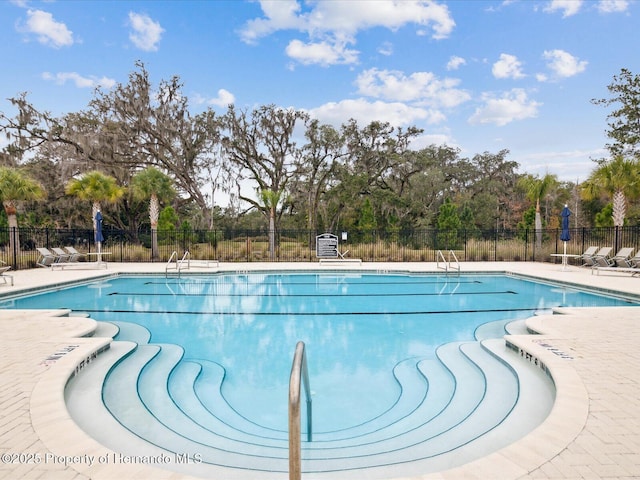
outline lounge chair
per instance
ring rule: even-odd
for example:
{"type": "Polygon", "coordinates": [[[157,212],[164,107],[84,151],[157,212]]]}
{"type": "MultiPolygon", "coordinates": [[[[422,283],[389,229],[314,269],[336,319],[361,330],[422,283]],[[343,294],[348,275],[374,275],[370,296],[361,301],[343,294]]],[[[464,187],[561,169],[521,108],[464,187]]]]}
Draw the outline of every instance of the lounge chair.
{"type": "Polygon", "coordinates": [[[629,262],[632,255],[634,248],[624,247],[619,250],[616,255],[611,258],[613,265],[623,268],[627,268],[631,266],[629,262]]]}
{"type": "MultiPolygon", "coordinates": [[[[633,256],[629,253],[627,258],[618,259],[609,266],[599,266],[597,265],[592,268],[592,274],[594,273],[600,274],[600,272],[622,272],[631,273],[633,276],[640,275],[640,250],[633,256]]],[[[623,257],[626,252],[625,248],[621,250],[614,258],[619,256],[623,257]]],[[[634,249],[628,249],[632,251],[634,249]]]]}
{"type": "Polygon", "coordinates": [[[71,255],[60,248],[55,247],[51,249],[56,256],[56,262],[54,263],[67,263],[70,261],[71,255]]]}
{"type": "Polygon", "coordinates": [[[56,255],[55,255],[46,248],[39,247],[35,249],[40,253],[40,257],[37,261],[35,265],[46,268],[51,267],[51,265],[55,263],[57,259],[56,255]]]}
{"type": "Polygon", "coordinates": [[[65,247],[65,248],[70,255],[69,263],[70,262],[79,262],[81,258],[85,258],[86,256],[84,253],[77,251],[74,247],[70,246],[65,247]]]}
{"type": "Polygon", "coordinates": [[[592,261],[593,261],[592,267],[608,267],[612,265],[612,261],[610,255],[614,247],[602,247],[596,253],[593,257],[592,261]]]}
{"type": "Polygon", "coordinates": [[[7,279],[10,279],[11,285],[12,286],[14,285],[13,278],[12,274],[11,276],[5,273],[12,268],[10,265],[6,265],[4,261],[0,261],[0,277],[4,282],[4,284],[7,284],[7,279]]]}
{"type": "Polygon", "coordinates": [[[586,249],[584,253],[579,257],[583,264],[582,266],[593,266],[594,264],[594,256],[597,252],[599,247],[595,246],[590,246],[590,247],[586,249]]]}

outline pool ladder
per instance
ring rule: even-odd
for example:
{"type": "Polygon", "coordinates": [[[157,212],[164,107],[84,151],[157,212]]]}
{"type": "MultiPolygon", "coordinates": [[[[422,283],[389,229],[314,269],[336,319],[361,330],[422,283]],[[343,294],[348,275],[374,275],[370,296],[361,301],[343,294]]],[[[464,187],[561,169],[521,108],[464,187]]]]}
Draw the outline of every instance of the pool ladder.
{"type": "Polygon", "coordinates": [[[186,250],[182,258],[178,261],[177,251],[173,251],[166,265],[165,270],[165,277],[168,277],[170,270],[175,270],[178,276],[179,277],[182,270],[188,270],[190,267],[190,252],[186,250]]]}
{"type": "Polygon", "coordinates": [[[312,407],[311,394],[304,342],[300,341],[296,345],[290,377],[289,390],[288,420],[289,434],[289,480],[301,480],[301,424],[300,405],[301,383],[303,383],[306,397],[307,429],[307,441],[312,442],[312,407]]]}
{"type": "Polygon", "coordinates": [[[448,275],[450,271],[457,271],[457,275],[460,276],[460,264],[454,252],[451,250],[448,251],[448,257],[446,260],[443,253],[440,249],[437,252],[437,260],[436,264],[437,268],[445,270],[446,274],[448,275]]]}

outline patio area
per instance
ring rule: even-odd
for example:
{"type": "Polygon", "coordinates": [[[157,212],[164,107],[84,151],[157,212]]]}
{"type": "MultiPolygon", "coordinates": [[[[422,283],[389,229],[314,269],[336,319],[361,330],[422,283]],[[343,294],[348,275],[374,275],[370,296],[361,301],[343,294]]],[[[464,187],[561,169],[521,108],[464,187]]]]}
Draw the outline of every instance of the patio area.
{"type": "MultiPolygon", "coordinates": [[[[638,309],[631,307],[558,309],[555,315],[536,316],[527,320],[528,327],[541,335],[508,336],[507,340],[529,361],[546,366],[556,383],[557,399],[549,418],[528,436],[491,455],[454,469],[402,480],[435,479],[628,479],[640,477],[640,333],[638,309]]],[[[0,314],[0,333],[3,347],[0,356],[0,478],[106,479],[119,478],[183,479],[187,477],[152,465],[137,463],[100,445],[76,426],[65,411],[63,391],[66,381],[73,372],[88,365],[111,339],[86,337],[96,327],[93,319],[59,316],[63,312],[50,310],[30,311],[2,310],[0,314]]],[[[626,295],[640,300],[640,279],[623,272],[609,272],[593,275],[590,269],[546,263],[520,262],[470,262],[461,264],[461,272],[504,272],[626,295]]],[[[109,263],[107,269],[21,270],[13,272],[14,285],[0,285],[0,296],[120,273],[165,273],[165,263],[109,263]]],[[[376,263],[319,265],[311,263],[222,263],[215,267],[201,265],[190,270],[202,272],[266,270],[336,270],[436,272],[436,263],[376,263]]],[[[229,472],[221,471],[218,480],[230,480],[229,472]]],[[[323,478],[311,475],[302,478],[323,478]]]]}

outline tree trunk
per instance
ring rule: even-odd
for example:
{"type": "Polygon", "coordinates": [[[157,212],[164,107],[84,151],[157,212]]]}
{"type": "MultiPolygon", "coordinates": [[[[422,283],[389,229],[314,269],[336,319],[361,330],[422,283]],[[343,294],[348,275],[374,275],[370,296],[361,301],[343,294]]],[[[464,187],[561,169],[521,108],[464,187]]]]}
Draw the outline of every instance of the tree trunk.
{"type": "Polygon", "coordinates": [[[17,214],[17,209],[15,203],[7,199],[3,204],[8,219],[9,235],[9,252],[14,258],[18,258],[20,251],[19,233],[18,229],[17,214]]]}
{"type": "Polygon", "coordinates": [[[626,202],[624,193],[619,190],[614,193],[613,198],[613,222],[615,227],[621,227],[624,225],[624,221],[626,214],[626,202]]]}
{"type": "Polygon", "coordinates": [[[269,248],[270,260],[273,261],[275,260],[275,210],[273,207],[270,209],[269,224],[269,248]]]}
{"type": "Polygon", "coordinates": [[[159,257],[157,230],[158,221],[160,208],[159,207],[159,202],[158,198],[156,194],[152,194],[150,200],[149,214],[151,227],[151,255],[153,260],[158,259],[159,257]]]}
{"type": "Polygon", "coordinates": [[[536,202],[535,222],[536,238],[536,246],[539,250],[542,245],[542,223],[540,209],[540,203],[539,198],[536,202]]]}

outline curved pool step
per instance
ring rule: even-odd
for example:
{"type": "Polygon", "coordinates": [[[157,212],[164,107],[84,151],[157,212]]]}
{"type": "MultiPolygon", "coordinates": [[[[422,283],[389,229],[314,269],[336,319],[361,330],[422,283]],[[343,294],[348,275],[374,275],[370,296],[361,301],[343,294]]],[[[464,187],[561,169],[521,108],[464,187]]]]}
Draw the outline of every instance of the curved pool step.
{"type": "Polygon", "coordinates": [[[208,431],[214,432],[220,437],[252,443],[264,442],[265,444],[279,446],[286,438],[286,433],[278,440],[274,440],[274,432],[267,429],[261,429],[252,423],[248,423],[243,419],[236,419],[235,424],[223,415],[225,411],[234,418],[238,417],[237,413],[231,409],[220,392],[220,387],[224,378],[225,372],[221,366],[213,362],[199,362],[182,360],[171,373],[168,383],[168,393],[176,407],[193,422],[208,431]],[[210,386],[210,397],[207,402],[208,408],[196,392],[194,386],[200,376],[206,377],[206,381],[210,386]],[[219,405],[211,410],[211,404],[219,405]],[[202,367],[206,364],[206,369],[202,367]]]}
{"type": "Polygon", "coordinates": [[[366,421],[361,424],[335,431],[324,431],[321,425],[316,425],[313,434],[313,442],[319,442],[329,441],[333,444],[351,444],[359,441],[364,437],[376,437],[389,428],[414,415],[424,403],[431,387],[423,372],[418,368],[418,364],[424,359],[420,357],[413,357],[399,362],[393,369],[393,375],[400,388],[398,397],[392,406],[376,417],[366,421]]]}
{"type": "Polygon", "coordinates": [[[506,445],[515,441],[523,436],[523,432],[528,433],[544,421],[552,409],[555,397],[555,387],[551,379],[546,372],[534,364],[521,358],[519,354],[507,346],[503,339],[491,339],[481,342],[484,348],[509,366],[515,373],[518,379],[519,390],[518,395],[518,400],[508,418],[496,428],[497,437],[506,445]]]}
{"type": "Polygon", "coordinates": [[[97,321],[97,327],[92,336],[95,337],[99,337],[112,338],[112,339],[118,335],[120,331],[120,328],[112,322],[97,321]]]}
{"type": "Polygon", "coordinates": [[[113,339],[121,341],[131,341],[140,344],[147,344],[151,338],[151,334],[148,329],[135,323],[111,320],[111,322],[119,328],[118,335],[113,339]]]}
{"type": "MultiPolygon", "coordinates": [[[[201,456],[203,463],[218,466],[237,468],[246,468],[246,464],[254,464],[258,470],[273,471],[286,471],[288,463],[288,451],[284,442],[284,448],[274,448],[263,445],[253,445],[249,443],[231,440],[212,435],[213,440],[207,444],[188,438],[175,431],[157,418],[144,402],[138,388],[141,373],[153,360],[162,363],[161,345],[142,345],[137,348],[134,353],[125,358],[112,369],[104,386],[103,397],[105,405],[118,422],[135,435],[148,440],[150,444],[165,451],[180,454],[186,452],[198,452],[201,456]]],[[[149,399],[149,392],[145,392],[145,399],[149,399]]],[[[170,359],[172,353],[164,355],[170,359]]],[[[167,382],[160,382],[165,386],[167,382]]]]}
{"type": "MultiPolygon", "coordinates": [[[[456,376],[460,375],[468,366],[468,362],[460,353],[457,344],[448,344],[442,347],[438,359],[415,359],[414,367],[424,380],[427,389],[422,396],[422,402],[408,415],[404,415],[396,421],[376,430],[363,433],[354,428],[354,433],[359,435],[349,435],[344,439],[328,440],[321,435],[314,435],[314,447],[322,449],[347,449],[365,444],[369,447],[373,444],[400,437],[435,420],[438,416],[443,414],[452,403],[457,395],[456,406],[474,398],[471,394],[465,396],[465,389],[457,388],[456,376]],[[324,439],[323,445],[318,443],[324,439]]],[[[403,395],[410,394],[410,390],[403,390],[403,395]]],[[[415,388],[410,385],[404,385],[409,389],[415,388]]]]}
{"type": "Polygon", "coordinates": [[[134,435],[118,421],[114,417],[104,404],[102,394],[103,382],[113,367],[137,350],[137,344],[130,342],[111,342],[110,348],[100,354],[91,363],[89,367],[82,370],[76,375],[70,378],[65,388],[65,401],[70,415],[82,429],[102,444],[116,451],[154,452],[156,449],[150,446],[147,440],[134,435]]]}
{"type": "Polygon", "coordinates": [[[247,454],[254,454],[258,453],[255,447],[276,447],[281,449],[287,445],[281,441],[286,439],[286,433],[284,438],[277,441],[267,437],[252,438],[250,434],[236,429],[227,429],[227,435],[223,435],[221,431],[224,427],[224,423],[213,416],[211,412],[200,409],[197,416],[190,415],[180,404],[184,402],[184,397],[189,396],[198,401],[193,394],[193,383],[191,387],[191,392],[184,392],[174,391],[181,399],[171,395],[168,383],[173,371],[181,361],[184,352],[182,348],[175,345],[160,344],[161,349],[153,359],[144,365],[138,377],[138,394],[143,405],[153,416],[156,420],[178,435],[186,437],[195,443],[212,446],[217,448],[234,449],[247,454]]]}
{"type": "MultiPolygon", "coordinates": [[[[360,455],[370,457],[381,452],[388,452],[391,448],[385,444],[392,440],[394,450],[416,443],[425,444],[425,437],[436,438],[450,429],[452,425],[460,425],[464,422],[469,422],[470,417],[479,406],[485,394],[484,376],[477,368],[472,381],[467,362],[468,353],[463,356],[458,353],[461,348],[473,348],[463,344],[441,349],[440,354],[459,383],[456,394],[449,402],[450,411],[444,410],[426,421],[417,415],[407,416],[404,422],[397,422],[386,428],[379,429],[374,435],[366,435],[351,439],[350,443],[343,441],[314,442],[308,446],[308,459],[324,457],[330,454],[342,459],[347,455],[355,458],[360,455]],[[418,428],[414,427],[421,419],[422,423],[418,428]]],[[[170,368],[164,368],[165,373],[156,378],[152,373],[157,369],[152,366],[156,363],[158,372],[163,371],[161,350],[149,351],[145,357],[138,360],[142,365],[138,380],[138,388],[142,403],[152,416],[170,430],[174,430],[180,427],[172,427],[171,411],[174,406],[155,404],[149,409],[148,399],[155,403],[154,396],[161,391],[147,390],[146,384],[153,385],[165,385],[161,379],[166,377],[181,355],[181,350],[175,349],[175,358],[171,359],[171,354],[165,354],[170,368]]],[[[262,450],[265,446],[264,439],[257,439],[250,434],[243,438],[247,444],[242,446],[241,450],[246,453],[256,441],[262,450]]],[[[203,443],[211,441],[212,445],[219,446],[217,438],[209,437],[200,431],[196,439],[203,443]]],[[[118,388],[121,399],[126,399],[122,388],[118,388]]],[[[129,374],[137,369],[131,365],[127,365],[129,374]]],[[[162,350],[172,350],[164,346],[162,350]]],[[[227,448],[232,446],[226,442],[227,448]]],[[[203,423],[197,418],[198,424],[203,423]]],[[[168,448],[163,442],[162,447],[168,448]]],[[[238,433],[237,438],[243,437],[238,433]]],[[[135,429],[141,434],[141,430],[135,429]]]]}
{"type": "MultiPolygon", "coordinates": [[[[455,349],[449,348],[439,354],[450,367],[456,364],[461,366],[464,361],[475,364],[479,373],[465,373],[461,375],[465,368],[453,369],[457,382],[464,382],[464,386],[458,383],[458,387],[446,409],[430,421],[417,425],[403,433],[390,437],[375,444],[355,446],[332,453],[331,463],[335,463],[339,458],[344,468],[366,468],[404,462],[435,458],[445,455],[461,457],[460,449],[489,431],[509,414],[517,398],[517,383],[514,378],[512,382],[504,382],[503,378],[508,369],[505,365],[499,366],[495,359],[476,343],[463,343],[456,345],[459,355],[454,355],[455,349]]],[[[312,459],[315,455],[311,449],[306,457],[303,452],[303,458],[312,459]]],[[[329,458],[329,449],[322,449],[323,453],[329,458]]],[[[414,422],[419,422],[420,418],[414,418],[414,422]]],[[[470,370],[468,364],[466,370],[470,370]]]]}
{"type": "Polygon", "coordinates": [[[474,333],[474,338],[479,341],[492,338],[500,338],[507,334],[507,325],[515,320],[512,318],[503,319],[492,321],[479,325],[476,329],[474,333]]]}
{"type": "MultiPolygon", "coordinates": [[[[402,389],[407,398],[398,402],[402,411],[392,413],[376,428],[369,431],[353,429],[351,437],[335,440],[316,438],[310,443],[303,441],[303,468],[306,473],[373,469],[402,463],[420,465],[421,472],[436,471],[466,462],[495,450],[498,442],[509,443],[533,429],[542,419],[532,418],[530,405],[518,396],[518,383],[514,373],[527,376],[527,368],[511,368],[503,359],[520,360],[504,346],[504,340],[446,344],[437,349],[438,360],[415,358],[399,363],[396,373],[401,384],[405,376],[422,375],[425,387],[402,389]]],[[[201,397],[217,391],[218,401],[225,401],[220,392],[220,385],[224,378],[224,369],[213,362],[206,365],[182,359],[182,348],[172,345],[141,345],[134,349],[129,343],[127,349],[116,347],[109,361],[102,355],[105,364],[93,373],[100,379],[109,372],[104,387],[104,405],[101,397],[93,394],[91,414],[77,421],[101,442],[115,450],[136,454],[162,451],[179,453],[198,452],[204,463],[197,468],[199,472],[211,465],[261,472],[287,472],[287,439],[263,437],[252,432],[242,431],[208,409],[201,397]],[[98,430],[92,421],[98,409],[111,420],[99,417],[98,430]]],[[[77,384],[70,383],[70,409],[86,410],[86,391],[100,389],[83,387],[85,394],[76,397],[77,384]]],[[[535,398],[535,391],[531,391],[527,398],[535,398]]],[[[185,465],[184,472],[196,472],[185,465]]],[[[542,382],[532,388],[539,389],[542,382]]]]}
{"type": "Polygon", "coordinates": [[[526,325],[526,319],[522,319],[520,320],[512,321],[505,326],[507,334],[512,335],[530,335],[532,334],[528,329],[526,325]]]}

